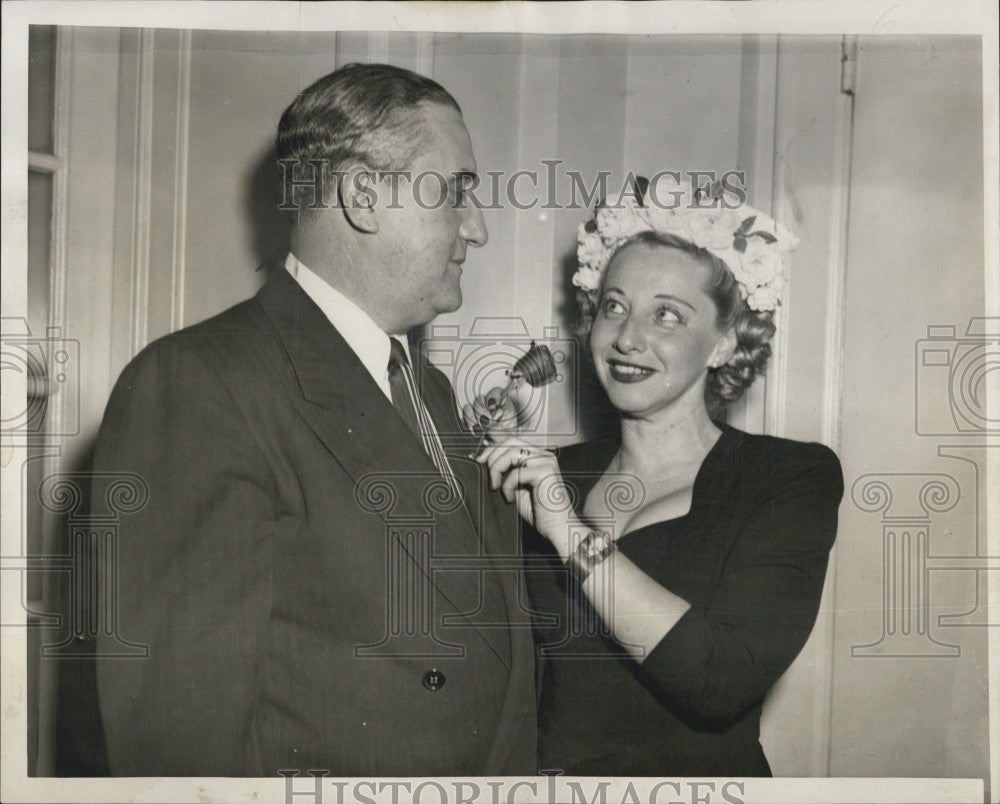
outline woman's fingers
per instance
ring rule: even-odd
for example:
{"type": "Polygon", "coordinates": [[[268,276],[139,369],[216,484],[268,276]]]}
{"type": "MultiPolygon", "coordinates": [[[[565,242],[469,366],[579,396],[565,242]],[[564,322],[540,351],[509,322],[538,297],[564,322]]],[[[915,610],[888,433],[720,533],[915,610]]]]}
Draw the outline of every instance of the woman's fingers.
{"type": "Polygon", "coordinates": [[[515,491],[520,488],[533,488],[549,471],[537,462],[531,463],[530,458],[528,463],[515,465],[503,478],[501,485],[501,490],[506,500],[511,503],[515,498],[515,491]]]}
{"type": "Polygon", "coordinates": [[[562,479],[555,456],[547,450],[535,448],[516,438],[509,438],[499,443],[488,447],[476,459],[486,465],[490,474],[491,489],[499,489],[507,502],[516,502],[519,514],[548,538],[565,531],[567,518],[572,509],[571,496],[562,479]]]}
{"type": "Polygon", "coordinates": [[[492,411],[492,418],[487,428],[492,435],[497,437],[516,432],[519,424],[518,415],[513,403],[508,400],[501,406],[492,411]]]}
{"type": "Polygon", "coordinates": [[[513,438],[509,438],[501,442],[487,447],[477,456],[476,460],[485,464],[489,472],[491,481],[491,488],[495,490],[499,487],[503,476],[520,461],[523,461],[530,451],[525,443],[513,438]]]}
{"type": "Polygon", "coordinates": [[[534,522],[532,491],[523,488],[515,490],[515,501],[519,516],[533,526],[534,522]]]}
{"type": "Polygon", "coordinates": [[[485,404],[491,416],[490,432],[496,434],[511,433],[517,430],[518,424],[518,409],[514,399],[503,388],[495,387],[485,394],[485,404]]]}
{"type": "Polygon", "coordinates": [[[461,414],[464,425],[472,432],[492,441],[498,441],[509,437],[517,431],[519,424],[519,416],[513,399],[509,398],[503,388],[495,387],[485,394],[476,396],[472,402],[462,406],[461,414]]]}
{"type": "MultiPolygon", "coordinates": [[[[518,444],[512,444],[508,442],[505,446],[496,448],[487,459],[487,464],[491,479],[491,488],[498,489],[506,476],[513,475],[515,470],[525,465],[531,454],[528,447],[518,444]]],[[[510,495],[506,495],[508,500],[512,499],[510,495]]]]}
{"type": "Polygon", "coordinates": [[[467,403],[462,407],[462,415],[463,421],[466,427],[473,432],[477,432],[477,428],[480,426],[475,412],[474,405],[467,403]]]}
{"type": "Polygon", "coordinates": [[[490,422],[492,418],[492,412],[485,397],[480,395],[475,398],[472,403],[473,413],[476,418],[478,425],[485,428],[490,422]]]}
{"type": "Polygon", "coordinates": [[[513,490],[519,488],[529,488],[534,491],[538,490],[549,481],[558,481],[560,477],[558,466],[552,454],[546,451],[526,452],[526,454],[520,453],[515,457],[510,469],[503,475],[502,484],[504,495],[509,500],[513,499],[513,490]]]}
{"type": "Polygon", "coordinates": [[[485,464],[489,467],[498,462],[511,450],[516,453],[519,448],[527,448],[528,445],[516,438],[498,434],[489,440],[492,442],[486,446],[476,457],[477,461],[485,464]]]}

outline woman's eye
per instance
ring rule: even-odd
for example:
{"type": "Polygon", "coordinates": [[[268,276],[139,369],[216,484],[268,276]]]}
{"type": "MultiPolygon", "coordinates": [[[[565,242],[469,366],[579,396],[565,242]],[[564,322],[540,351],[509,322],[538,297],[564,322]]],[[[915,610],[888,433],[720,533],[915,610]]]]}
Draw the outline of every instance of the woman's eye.
{"type": "Polygon", "coordinates": [[[607,314],[620,314],[625,312],[625,308],[618,300],[608,298],[604,300],[602,304],[603,312],[607,314]]]}
{"type": "Polygon", "coordinates": [[[668,307],[663,307],[658,310],[655,317],[658,322],[664,324],[681,324],[685,321],[678,311],[668,307]]]}

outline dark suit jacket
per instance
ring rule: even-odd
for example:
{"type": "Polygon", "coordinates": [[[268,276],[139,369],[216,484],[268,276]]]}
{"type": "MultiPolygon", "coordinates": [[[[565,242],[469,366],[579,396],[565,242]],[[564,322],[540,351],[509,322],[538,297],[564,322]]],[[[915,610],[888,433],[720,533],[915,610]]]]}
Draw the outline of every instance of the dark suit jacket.
{"type": "Polygon", "coordinates": [[[418,373],[425,403],[437,423],[466,496],[463,505],[449,500],[433,464],[352,350],[286,271],[279,268],[255,297],[205,322],[152,343],[123,371],[107,407],[96,450],[96,471],[138,473],[149,485],[149,503],[120,522],[118,570],[105,579],[117,589],[118,637],[149,646],[149,659],[109,659],[98,662],[99,697],[113,775],[270,776],[282,769],[327,769],[331,775],[521,775],[535,772],[535,702],[530,621],[521,608],[523,578],[516,568],[498,568],[497,557],[518,555],[515,513],[490,493],[479,466],[468,459],[475,440],[460,433],[451,386],[439,371],[426,367],[418,373]]]}

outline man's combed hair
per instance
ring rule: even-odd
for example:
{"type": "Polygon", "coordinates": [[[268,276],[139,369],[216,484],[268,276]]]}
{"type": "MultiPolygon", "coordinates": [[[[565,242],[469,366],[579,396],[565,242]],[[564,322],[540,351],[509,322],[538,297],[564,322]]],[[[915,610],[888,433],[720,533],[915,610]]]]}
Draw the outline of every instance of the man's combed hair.
{"type": "Polygon", "coordinates": [[[407,168],[424,139],[424,133],[415,121],[411,111],[420,103],[429,102],[443,104],[461,111],[455,99],[442,87],[432,80],[411,71],[390,65],[351,63],[325,76],[302,91],[283,114],[278,127],[276,149],[279,160],[324,159],[328,169],[336,170],[354,163],[361,163],[375,170],[401,170],[407,168]]]}
{"type": "MultiPolygon", "coordinates": [[[[616,254],[626,247],[638,243],[649,247],[676,248],[694,257],[709,269],[709,276],[705,288],[716,309],[716,325],[722,332],[733,326],[737,341],[736,348],[730,360],[718,368],[709,369],[705,392],[706,408],[713,419],[721,418],[729,404],[739,399],[759,374],[763,373],[772,353],[770,341],[776,330],[773,320],[773,313],[751,310],[742,297],[738,283],[724,262],[709,252],[673,235],[645,230],[635,235],[617,249],[616,254]]],[[[581,313],[578,333],[584,340],[588,337],[596,312],[599,291],[592,293],[581,291],[578,296],[581,313]]]]}

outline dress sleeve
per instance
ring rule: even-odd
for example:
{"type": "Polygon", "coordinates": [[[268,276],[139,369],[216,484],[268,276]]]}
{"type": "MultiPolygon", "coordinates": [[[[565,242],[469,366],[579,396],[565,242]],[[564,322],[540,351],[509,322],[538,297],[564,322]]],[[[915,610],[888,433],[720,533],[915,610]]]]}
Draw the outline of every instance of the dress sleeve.
{"type": "Polygon", "coordinates": [[[761,699],[801,651],[814,625],[822,592],[829,553],[836,535],[838,506],[843,493],[843,478],[835,453],[820,445],[798,445],[795,457],[772,455],[765,465],[774,471],[751,506],[724,566],[718,592],[708,605],[691,607],[642,662],[641,673],[668,709],[704,720],[725,722],[737,718],[761,699]]]}

